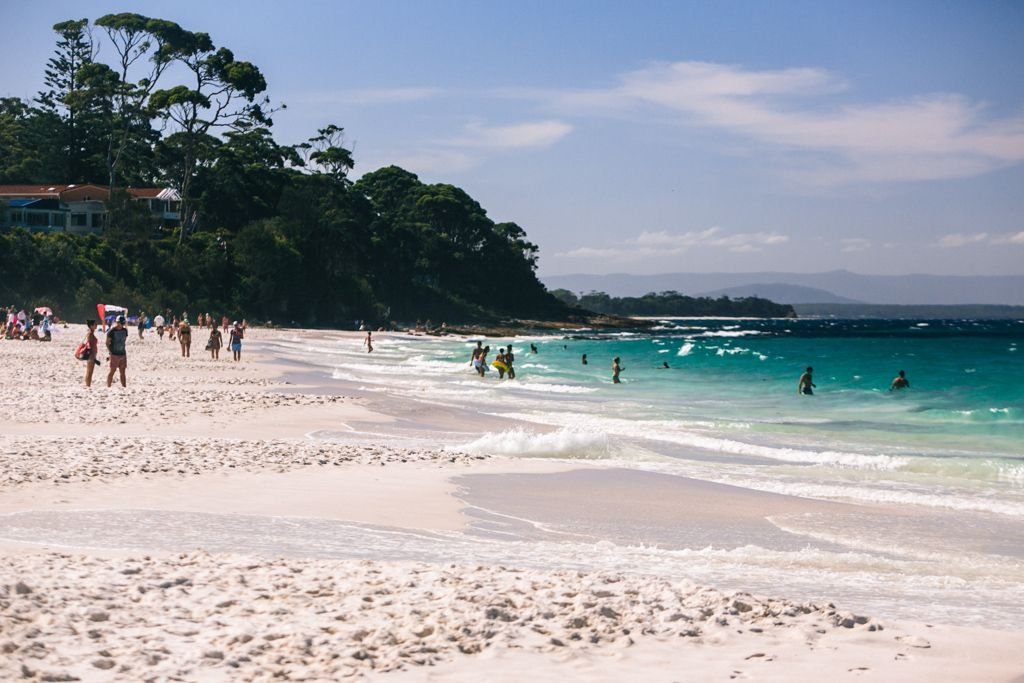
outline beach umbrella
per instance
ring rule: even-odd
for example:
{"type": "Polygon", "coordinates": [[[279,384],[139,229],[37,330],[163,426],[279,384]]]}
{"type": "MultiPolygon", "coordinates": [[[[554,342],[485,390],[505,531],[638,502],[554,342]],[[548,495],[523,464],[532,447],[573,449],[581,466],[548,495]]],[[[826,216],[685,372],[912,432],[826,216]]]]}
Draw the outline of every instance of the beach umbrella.
{"type": "Polygon", "coordinates": [[[35,312],[43,315],[50,316],[54,315],[53,314],[51,307],[41,306],[34,309],[35,312]]]}

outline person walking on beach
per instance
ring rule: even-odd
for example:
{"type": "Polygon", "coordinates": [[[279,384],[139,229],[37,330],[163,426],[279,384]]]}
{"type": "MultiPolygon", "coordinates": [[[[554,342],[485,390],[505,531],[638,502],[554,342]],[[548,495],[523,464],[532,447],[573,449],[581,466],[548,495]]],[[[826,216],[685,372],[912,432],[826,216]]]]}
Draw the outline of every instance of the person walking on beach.
{"type": "Polygon", "coordinates": [[[98,346],[98,340],[95,334],[97,324],[96,320],[90,319],[86,321],[87,329],[87,333],[83,342],[87,347],[89,356],[86,361],[86,365],[84,381],[86,387],[91,387],[93,373],[97,362],[98,346]]]}
{"type": "Polygon", "coordinates": [[[233,361],[239,361],[241,356],[242,340],[244,336],[244,331],[237,321],[235,321],[230,331],[229,344],[233,354],[233,361]]]}
{"type": "Polygon", "coordinates": [[[611,367],[612,373],[612,379],[613,383],[617,384],[621,383],[620,380],[620,374],[623,369],[620,363],[620,358],[616,356],[613,360],[611,367]]]}
{"type": "Polygon", "coordinates": [[[367,352],[370,353],[373,351],[372,338],[372,331],[367,331],[366,339],[365,337],[363,344],[367,349],[367,352]]]}
{"type": "Polygon", "coordinates": [[[910,384],[905,375],[905,371],[901,369],[896,377],[892,380],[889,391],[906,389],[910,388],[910,384]]]}
{"type": "Polygon", "coordinates": [[[178,332],[178,336],[182,357],[190,358],[191,334],[191,328],[187,318],[182,318],[178,332]]]}
{"type": "Polygon", "coordinates": [[[219,359],[219,351],[222,345],[223,338],[221,332],[214,324],[211,328],[210,335],[206,347],[211,353],[211,358],[215,360],[219,359]]]}
{"type": "Polygon", "coordinates": [[[808,395],[813,395],[813,388],[817,388],[813,382],[812,375],[814,367],[808,366],[803,374],[800,376],[797,389],[799,394],[808,395]]]}
{"type": "Polygon", "coordinates": [[[119,372],[119,378],[122,387],[126,387],[126,343],[128,336],[128,331],[125,326],[126,320],[125,315],[119,315],[116,319],[114,326],[109,329],[106,335],[106,347],[108,354],[108,362],[109,366],[107,378],[107,388],[111,387],[115,371],[119,372]]]}

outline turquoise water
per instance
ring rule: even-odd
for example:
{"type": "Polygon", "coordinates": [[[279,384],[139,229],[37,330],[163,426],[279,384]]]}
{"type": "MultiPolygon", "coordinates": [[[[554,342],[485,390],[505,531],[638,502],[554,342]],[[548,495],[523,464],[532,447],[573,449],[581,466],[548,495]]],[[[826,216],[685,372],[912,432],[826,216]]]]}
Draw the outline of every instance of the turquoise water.
{"type": "Polygon", "coordinates": [[[380,439],[513,457],[585,461],[593,465],[690,478],[759,491],[852,505],[842,515],[802,514],[768,519],[789,540],[780,546],[772,534],[744,536],[742,529],[694,529],[684,520],[651,520],[647,530],[657,528],[658,546],[622,544],[637,529],[587,527],[585,515],[561,522],[518,519],[521,528],[486,522],[519,545],[495,545],[471,536],[444,541],[467,557],[543,565],[612,567],[704,579],[717,585],[809,597],[824,595],[888,615],[1016,627],[994,607],[1024,600],[1024,321],[659,320],[656,329],[611,333],[575,331],[540,336],[482,340],[493,349],[513,343],[517,379],[478,378],[468,364],[474,339],[380,336],[371,355],[352,337],[313,333],[267,341],[264,349],[318,376],[328,390],[365,397],[372,409],[396,416],[394,423],[363,434],[352,425],[324,425],[314,438],[380,439]],[[807,365],[814,366],[815,396],[797,395],[797,380],[807,365]],[[890,381],[903,368],[912,388],[890,393],[890,381]],[[622,384],[612,384],[610,363],[621,357],[622,384]],[[599,547],[567,543],[573,537],[604,538],[599,547]]]}
{"type": "Polygon", "coordinates": [[[424,337],[382,338],[371,355],[347,338],[281,342],[278,351],[303,363],[321,367],[333,379],[368,390],[560,429],[559,436],[488,431],[475,446],[486,451],[537,456],[656,461],[677,466],[683,474],[779,492],[884,502],[911,502],[948,508],[1024,514],[1024,321],[976,321],[660,320],[655,329],[610,333],[574,331],[544,336],[485,340],[493,359],[499,346],[514,344],[516,380],[499,380],[494,369],[480,379],[467,364],[475,341],[424,337]],[[807,365],[814,366],[815,396],[801,396],[796,391],[797,380],[807,365]],[[889,392],[890,380],[905,369],[911,389],[889,392]],[[610,365],[613,357],[621,357],[622,384],[612,384],[610,365]],[[761,476],[765,467],[774,468],[772,477],[761,476]]]}

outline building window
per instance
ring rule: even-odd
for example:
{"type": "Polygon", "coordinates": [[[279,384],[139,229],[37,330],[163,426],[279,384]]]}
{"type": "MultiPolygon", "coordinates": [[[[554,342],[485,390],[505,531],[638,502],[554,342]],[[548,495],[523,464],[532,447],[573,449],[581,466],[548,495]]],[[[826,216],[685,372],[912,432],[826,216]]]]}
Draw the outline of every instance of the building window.
{"type": "Polygon", "coordinates": [[[103,220],[103,214],[99,213],[92,213],[92,228],[101,228],[103,220]]]}
{"type": "Polygon", "coordinates": [[[71,225],[78,227],[87,227],[88,223],[88,218],[87,214],[83,213],[74,213],[71,217],[71,225]]]}
{"type": "Polygon", "coordinates": [[[34,227],[41,227],[49,225],[49,213],[27,212],[27,225],[34,227]]]}
{"type": "Polygon", "coordinates": [[[13,224],[20,224],[24,220],[23,211],[10,211],[10,222],[13,224]]]}

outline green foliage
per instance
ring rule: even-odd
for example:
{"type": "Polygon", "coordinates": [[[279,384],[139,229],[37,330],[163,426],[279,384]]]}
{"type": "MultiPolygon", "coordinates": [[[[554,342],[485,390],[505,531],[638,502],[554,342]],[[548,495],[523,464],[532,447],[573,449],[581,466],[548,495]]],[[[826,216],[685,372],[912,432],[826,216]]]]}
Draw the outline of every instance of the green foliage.
{"type": "Polygon", "coordinates": [[[591,292],[578,297],[567,290],[556,290],[552,294],[565,304],[600,313],[625,316],[701,317],[794,317],[795,313],[792,306],[780,304],[758,297],[749,297],[734,299],[724,296],[714,299],[707,297],[689,297],[674,291],[647,294],[641,297],[630,297],[614,298],[603,292],[591,292]]]}
{"type": "Polygon", "coordinates": [[[32,233],[16,230],[0,234],[0,301],[44,303],[71,317],[86,317],[101,300],[149,312],[186,309],[260,320],[341,326],[359,318],[379,322],[428,318],[453,322],[510,316],[540,318],[565,314],[565,305],[548,294],[535,275],[538,250],[516,222],[495,223],[466,191],[451,184],[424,184],[415,174],[393,166],[369,173],[353,184],[348,177],[356,162],[339,125],[326,125],[304,143],[291,147],[274,141],[263,73],[202,32],[187,31],[176,23],[131,12],[101,16],[93,24],[109,46],[100,62],[87,19],[55,24],[58,42],[35,107],[15,98],[0,99],[0,183],[106,182],[113,188],[103,237],[32,233]],[[146,207],[116,188],[167,184],[181,192],[182,228],[164,232],[146,207]]]}

